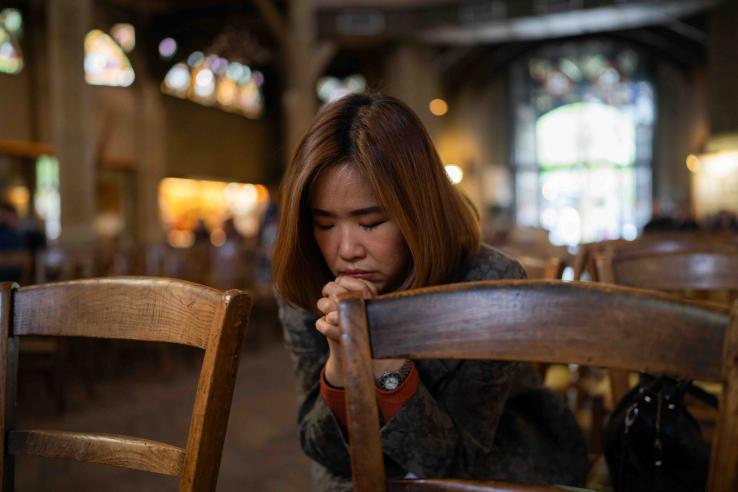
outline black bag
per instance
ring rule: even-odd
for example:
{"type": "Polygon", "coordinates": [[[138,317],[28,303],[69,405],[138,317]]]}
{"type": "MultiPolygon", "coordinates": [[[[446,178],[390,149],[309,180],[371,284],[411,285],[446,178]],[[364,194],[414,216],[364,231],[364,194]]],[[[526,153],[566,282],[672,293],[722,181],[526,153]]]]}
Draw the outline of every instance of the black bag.
{"type": "Polygon", "coordinates": [[[717,399],[687,381],[676,380],[671,378],[641,375],[641,381],[619,403],[613,412],[605,430],[604,452],[615,492],[692,492],[705,490],[709,465],[710,446],[702,437],[699,425],[683,404],[685,393],[689,393],[717,408],[717,399]]]}

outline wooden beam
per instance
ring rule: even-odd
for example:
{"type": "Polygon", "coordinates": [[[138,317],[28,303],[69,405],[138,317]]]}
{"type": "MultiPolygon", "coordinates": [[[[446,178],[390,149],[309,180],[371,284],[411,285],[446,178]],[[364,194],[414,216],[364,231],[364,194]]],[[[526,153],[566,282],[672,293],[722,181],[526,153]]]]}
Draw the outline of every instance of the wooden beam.
{"type": "Polygon", "coordinates": [[[285,49],[289,51],[291,42],[291,37],[284,19],[271,0],[254,0],[254,2],[261,14],[261,15],[280,44],[285,49]]]}
{"type": "Polygon", "coordinates": [[[0,155],[7,155],[11,156],[35,159],[42,155],[50,155],[54,153],[53,147],[49,143],[13,140],[0,140],[0,155]]]}

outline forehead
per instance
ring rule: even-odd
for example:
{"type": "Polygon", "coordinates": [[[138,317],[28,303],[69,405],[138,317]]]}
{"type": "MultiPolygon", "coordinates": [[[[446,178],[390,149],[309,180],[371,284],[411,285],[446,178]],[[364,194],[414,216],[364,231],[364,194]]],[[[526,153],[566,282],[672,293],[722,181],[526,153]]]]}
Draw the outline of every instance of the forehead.
{"type": "Polygon", "coordinates": [[[312,195],[311,207],[329,211],[352,210],[377,205],[377,201],[372,189],[368,182],[352,164],[343,164],[337,166],[333,166],[322,172],[316,181],[312,195]]]}

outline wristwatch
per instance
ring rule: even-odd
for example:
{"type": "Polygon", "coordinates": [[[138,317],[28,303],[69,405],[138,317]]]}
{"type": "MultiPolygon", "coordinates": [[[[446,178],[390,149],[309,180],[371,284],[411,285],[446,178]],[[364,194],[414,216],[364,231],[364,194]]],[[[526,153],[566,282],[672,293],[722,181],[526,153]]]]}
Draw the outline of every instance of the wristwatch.
{"type": "Polygon", "coordinates": [[[374,381],[378,389],[385,391],[392,391],[396,390],[412,370],[413,364],[412,360],[406,360],[402,366],[396,371],[386,371],[378,378],[374,381]]]}

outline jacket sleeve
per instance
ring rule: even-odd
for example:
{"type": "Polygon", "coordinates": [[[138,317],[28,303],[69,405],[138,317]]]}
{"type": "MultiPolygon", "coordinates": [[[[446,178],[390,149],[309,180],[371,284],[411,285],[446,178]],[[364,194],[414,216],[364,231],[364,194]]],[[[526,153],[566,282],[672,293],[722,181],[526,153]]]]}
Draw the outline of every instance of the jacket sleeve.
{"type": "MultiPolygon", "coordinates": [[[[402,469],[421,477],[448,476],[475,476],[474,469],[491,451],[497,429],[514,382],[518,379],[525,364],[497,361],[417,361],[423,367],[421,381],[416,393],[392,420],[386,423],[382,430],[383,452],[402,469]]],[[[458,281],[526,278],[526,273],[520,264],[493,250],[485,259],[472,266],[459,277],[458,281]]]]}
{"type": "Polygon", "coordinates": [[[444,372],[443,366],[455,366],[437,381],[421,382],[416,393],[398,413],[382,429],[382,441],[384,453],[402,469],[422,478],[438,476],[467,476],[480,457],[489,454],[493,444],[495,433],[514,379],[519,367],[517,363],[490,361],[429,361],[424,372],[444,372]]]}
{"type": "Polygon", "coordinates": [[[328,348],[327,341],[315,328],[316,317],[307,311],[289,306],[277,296],[279,316],[283,329],[286,348],[291,352],[297,379],[298,405],[298,421],[301,444],[306,455],[335,474],[350,477],[350,458],[347,444],[337,420],[320,395],[320,375],[328,356],[328,348]]]}

